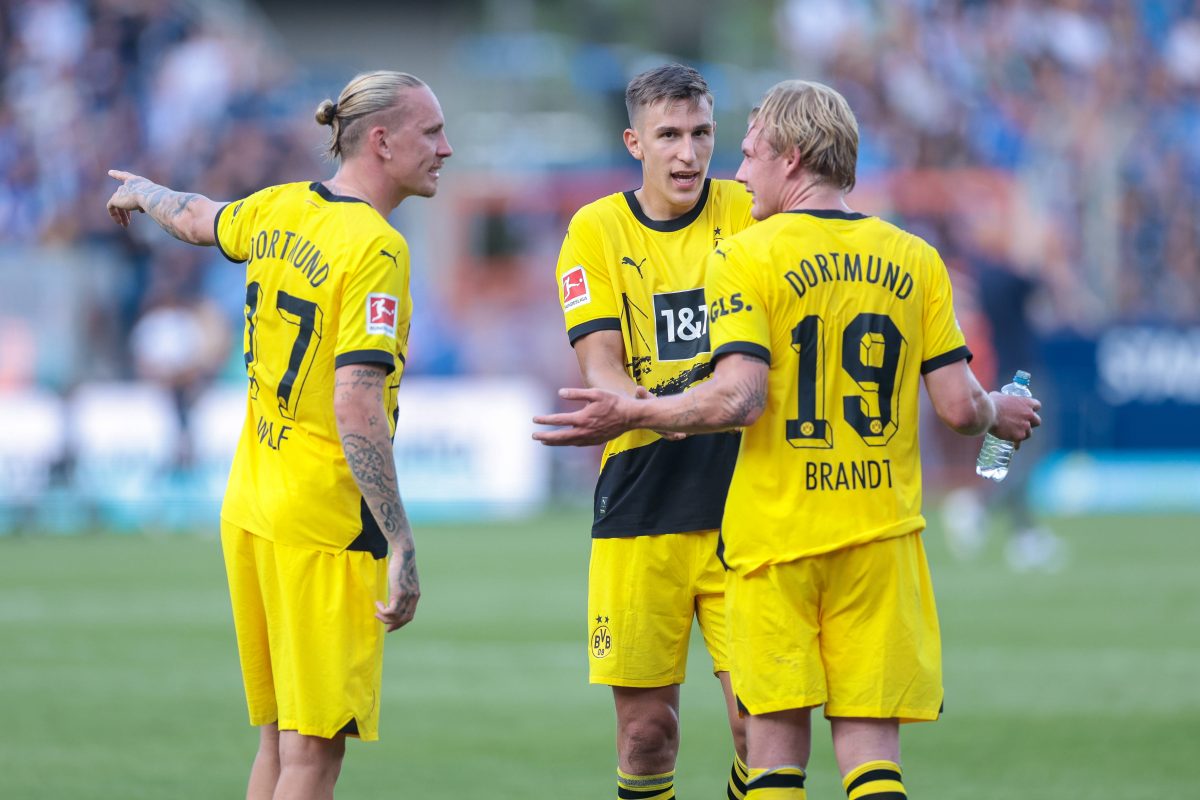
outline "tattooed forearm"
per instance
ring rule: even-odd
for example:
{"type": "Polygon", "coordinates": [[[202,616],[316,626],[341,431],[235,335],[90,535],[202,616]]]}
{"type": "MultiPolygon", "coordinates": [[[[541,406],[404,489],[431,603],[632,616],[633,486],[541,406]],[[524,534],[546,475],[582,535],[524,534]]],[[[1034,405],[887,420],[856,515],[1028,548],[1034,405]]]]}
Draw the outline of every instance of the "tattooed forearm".
{"type": "Polygon", "coordinates": [[[724,398],[724,405],[727,411],[726,421],[731,425],[740,427],[745,425],[765,409],[767,397],[767,381],[765,375],[755,376],[731,386],[729,394],[724,398]]]}
{"type": "Polygon", "coordinates": [[[203,197],[199,194],[178,192],[152,182],[144,178],[136,178],[129,181],[124,188],[137,197],[139,204],[146,213],[167,232],[176,238],[189,243],[198,243],[190,233],[190,227],[184,224],[189,221],[189,210],[203,197]]]}
{"type": "Polygon", "coordinates": [[[396,477],[393,463],[381,453],[378,445],[366,436],[355,433],[345,433],[342,438],[343,451],[351,471],[361,488],[373,490],[385,498],[396,491],[396,477]]]}

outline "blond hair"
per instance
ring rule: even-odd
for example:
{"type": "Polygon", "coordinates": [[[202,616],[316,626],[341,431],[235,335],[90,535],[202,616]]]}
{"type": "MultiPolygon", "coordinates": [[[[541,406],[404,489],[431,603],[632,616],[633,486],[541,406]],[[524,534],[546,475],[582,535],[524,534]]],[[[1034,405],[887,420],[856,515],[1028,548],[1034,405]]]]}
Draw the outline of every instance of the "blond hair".
{"type": "Polygon", "coordinates": [[[849,192],[855,186],[858,143],[858,124],[845,98],[830,87],[819,83],[800,80],[786,80],[772,87],[752,114],[752,118],[774,154],[778,156],[795,148],[804,167],[823,181],[849,192]]]}
{"type": "Polygon", "coordinates": [[[380,70],[357,75],[343,88],[336,102],[329,99],[322,101],[316,109],[315,118],[319,124],[331,126],[332,132],[327,151],[332,158],[340,159],[353,154],[357,151],[363,133],[367,128],[367,118],[374,114],[395,109],[400,106],[400,93],[403,89],[422,87],[427,85],[417,77],[403,72],[380,70]]]}

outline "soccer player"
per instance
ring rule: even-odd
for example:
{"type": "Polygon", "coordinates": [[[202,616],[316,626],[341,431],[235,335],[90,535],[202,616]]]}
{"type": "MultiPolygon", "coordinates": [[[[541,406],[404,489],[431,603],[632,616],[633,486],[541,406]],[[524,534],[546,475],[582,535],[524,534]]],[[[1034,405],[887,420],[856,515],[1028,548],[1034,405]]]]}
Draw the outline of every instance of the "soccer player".
{"type": "Polygon", "coordinates": [[[439,101],[423,82],[407,73],[380,71],[356,76],[342,91],[336,103],[326,99],[315,112],[318,123],[332,127],[329,152],[340,163],[332,180],[271,186],[236,202],[222,205],[200,195],[177,192],[126,172],[110,171],[121,184],[107,203],[111,217],[124,227],[141,210],[182,242],[217,246],[230,261],[246,263],[245,359],[249,376],[247,411],[222,510],[222,539],[251,724],[261,726],[260,745],[250,775],[247,798],[331,798],[345,750],[345,736],[377,739],[384,632],[398,629],[413,618],[420,591],[412,533],[398,492],[392,444],[411,313],[408,246],[385,218],[406,196],[434,196],[442,163],[451,155],[439,101]]]}
{"type": "MultiPolygon", "coordinates": [[[[727,791],[732,799],[744,796],[744,728],[734,705],[729,682],[722,568],[716,556],[717,532],[738,447],[737,434],[719,433],[682,438],[639,429],[615,438],[605,448],[594,501],[588,601],[589,680],[612,686],[617,719],[618,797],[657,800],[671,799],[678,746],[679,685],[684,679],[692,617],[697,618],[725,696],[736,753],[727,791]]],[[[642,167],[641,188],[604,197],[583,207],[571,221],[556,270],[567,332],[586,384],[628,396],[676,394],[708,377],[712,370],[703,285],[705,259],[722,240],[751,224],[749,195],[737,182],[706,177],[714,145],[713,99],[702,76],[692,68],[672,63],[638,75],[627,85],[626,98],[630,127],[624,131],[624,145],[642,167]]]]}
{"type": "Polygon", "coordinates": [[[642,401],[594,389],[562,390],[562,397],[589,402],[576,412],[538,417],[535,422],[573,427],[534,435],[550,444],[583,444],[606,440],[627,429],[648,428],[696,433],[742,427],[741,447],[722,522],[723,558],[728,567],[733,684],[739,701],[748,710],[749,800],[803,798],[813,708],[824,704],[844,785],[851,800],[906,797],[900,769],[899,722],[937,719],[943,700],[938,622],[923,548],[918,437],[918,378],[923,380],[939,419],[959,433],[1024,441],[1039,422],[1037,400],[984,393],[967,364],[970,354],[956,323],[947,271],[936,251],[922,240],[882,220],[851,211],[843,197],[855,184],[858,126],[844,98],[825,85],[787,80],[768,91],[742,143],[743,161],[736,177],[753,193],[753,215],[762,222],[723,242],[710,259],[706,287],[715,369],[714,378],[682,394],[642,401]]]}

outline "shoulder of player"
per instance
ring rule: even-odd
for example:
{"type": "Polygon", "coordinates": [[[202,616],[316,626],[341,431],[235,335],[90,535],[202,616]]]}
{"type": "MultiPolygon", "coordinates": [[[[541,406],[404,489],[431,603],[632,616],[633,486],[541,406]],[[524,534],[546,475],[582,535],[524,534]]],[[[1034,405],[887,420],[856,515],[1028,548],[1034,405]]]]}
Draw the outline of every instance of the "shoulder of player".
{"type": "Polygon", "coordinates": [[[604,227],[616,223],[623,217],[633,218],[623,193],[617,192],[597,199],[582,206],[572,217],[570,224],[570,229],[575,230],[581,226],[592,227],[604,227]]]}

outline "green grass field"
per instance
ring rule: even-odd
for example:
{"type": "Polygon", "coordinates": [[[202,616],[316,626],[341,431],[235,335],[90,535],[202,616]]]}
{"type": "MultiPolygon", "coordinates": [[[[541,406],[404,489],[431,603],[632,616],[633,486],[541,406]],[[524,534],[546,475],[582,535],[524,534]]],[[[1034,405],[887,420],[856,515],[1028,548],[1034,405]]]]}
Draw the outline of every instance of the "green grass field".
{"type": "MultiPolygon", "coordinates": [[[[944,720],[904,729],[906,781],[913,798],[1129,799],[1196,796],[1191,766],[1200,749],[1200,519],[1164,518],[1066,519],[1053,524],[1071,547],[1071,562],[1060,575],[1013,575],[1004,565],[995,542],[977,563],[951,562],[935,529],[927,536],[943,624],[947,694],[944,720]]],[[[214,536],[0,537],[0,799],[231,798],[239,797],[257,737],[246,721],[220,553],[214,536]]],[[[420,527],[417,534],[424,595],[416,623],[388,638],[381,742],[350,744],[339,798],[608,798],[613,796],[613,717],[608,690],[585,684],[586,512],[560,512],[523,523],[420,527]]],[[[683,740],[676,787],[682,799],[722,798],[730,754],[717,685],[708,673],[702,651],[693,647],[691,676],[683,695],[683,740]]],[[[843,797],[823,722],[818,721],[808,787],[813,799],[843,797]]]]}

